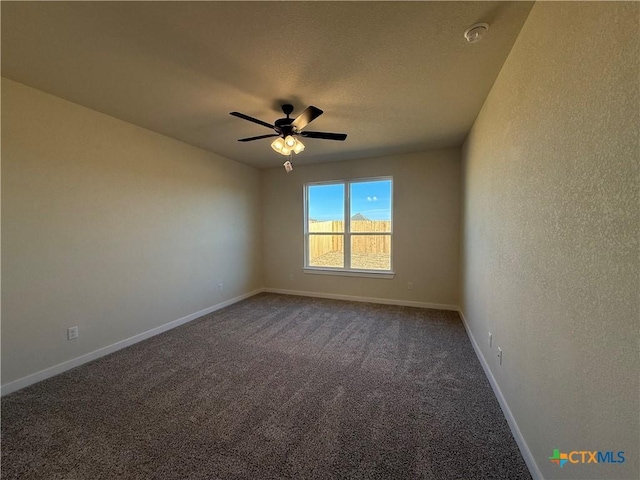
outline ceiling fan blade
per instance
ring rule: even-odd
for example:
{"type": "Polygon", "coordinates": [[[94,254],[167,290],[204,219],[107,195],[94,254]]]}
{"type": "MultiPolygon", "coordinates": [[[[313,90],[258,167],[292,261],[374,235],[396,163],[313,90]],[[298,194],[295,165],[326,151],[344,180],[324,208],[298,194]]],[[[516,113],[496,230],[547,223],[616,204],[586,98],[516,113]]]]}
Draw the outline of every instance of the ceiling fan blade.
{"type": "Polygon", "coordinates": [[[301,136],[309,138],[313,138],[333,140],[344,141],[348,134],[333,133],[321,132],[316,132],[306,131],[300,133],[301,136]]]}
{"type": "Polygon", "coordinates": [[[277,137],[280,135],[278,134],[269,134],[267,135],[263,135],[259,136],[251,137],[246,138],[238,139],[239,142],[247,142],[260,139],[272,137],[277,137]]]}
{"type": "Polygon", "coordinates": [[[314,106],[310,106],[305,110],[290,124],[294,127],[299,131],[301,130],[311,122],[318,117],[323,114],[322,110],[314,106]]]}
{"type": "Polygon", "coordinates": [[[230,116],[231,115],[253,122],[272,129],[274,128],[274,126],[258,119],[249,116],[238,112],[230,112],[230,116]]]}

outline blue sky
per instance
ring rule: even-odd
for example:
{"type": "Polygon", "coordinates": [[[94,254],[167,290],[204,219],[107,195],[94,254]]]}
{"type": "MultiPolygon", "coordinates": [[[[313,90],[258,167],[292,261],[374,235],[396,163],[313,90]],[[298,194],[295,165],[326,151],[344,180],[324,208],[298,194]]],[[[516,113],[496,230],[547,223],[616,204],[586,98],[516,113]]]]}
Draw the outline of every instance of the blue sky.
{"type": "MultiPolygon", "coordinates": [[[[351,216],[360,213],[372,220],[391,220],[391,180],[369,182],[359,182],[351,184],[351,216]]],[[[309,217],[318,220],[343,220],[344,192],[344,185],[314,185],[309,187],[309,217]]]]}

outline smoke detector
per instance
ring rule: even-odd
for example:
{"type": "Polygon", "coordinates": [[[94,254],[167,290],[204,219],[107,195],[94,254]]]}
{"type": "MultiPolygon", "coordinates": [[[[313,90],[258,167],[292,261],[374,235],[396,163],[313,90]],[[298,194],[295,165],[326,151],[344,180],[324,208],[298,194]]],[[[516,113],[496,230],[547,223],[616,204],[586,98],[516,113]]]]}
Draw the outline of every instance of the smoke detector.
{"type": "Polygon", "coordinates": [[[489,25],[486,23],[477,23],[468,28],[464,33],[465,39],[470,43],[476,43],[481,41],[486,35],[489,29],[489,25]]]}

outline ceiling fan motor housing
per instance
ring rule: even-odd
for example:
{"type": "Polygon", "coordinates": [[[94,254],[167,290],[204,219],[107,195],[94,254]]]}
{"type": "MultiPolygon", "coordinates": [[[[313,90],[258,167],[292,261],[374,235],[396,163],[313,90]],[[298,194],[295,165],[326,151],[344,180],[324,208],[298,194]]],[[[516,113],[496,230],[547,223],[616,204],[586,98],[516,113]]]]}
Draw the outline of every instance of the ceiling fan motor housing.
{"type": "Polygon", "coordinates": [[[292,119],[288,118],[283,118],[275,121],[274,124],[276,132],[284,136],[291,135],[297,133],[294,127],[291,125],[292,119]]]}
{"type": "Polygon", "coordinates": [[[294,108],[291,104],[283,104],[281,108],[286,117],[279,119],[274,122],[275,130],[284,137],[298,133],[296,129],[291,125],[293,119],[289,118],[290,114],[293,112],[294,108]]]}

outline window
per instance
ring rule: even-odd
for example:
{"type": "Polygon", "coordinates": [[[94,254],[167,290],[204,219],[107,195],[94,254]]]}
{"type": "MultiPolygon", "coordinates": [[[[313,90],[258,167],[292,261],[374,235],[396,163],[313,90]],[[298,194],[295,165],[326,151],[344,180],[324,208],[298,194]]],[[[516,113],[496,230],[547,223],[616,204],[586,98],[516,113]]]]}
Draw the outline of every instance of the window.
{"type": "Polygon", "coordinates": [[[314,273],[391,274],[392,270],[392,177],[333,182],[311,183],[305,185],[305,270],[314,273]]]}

